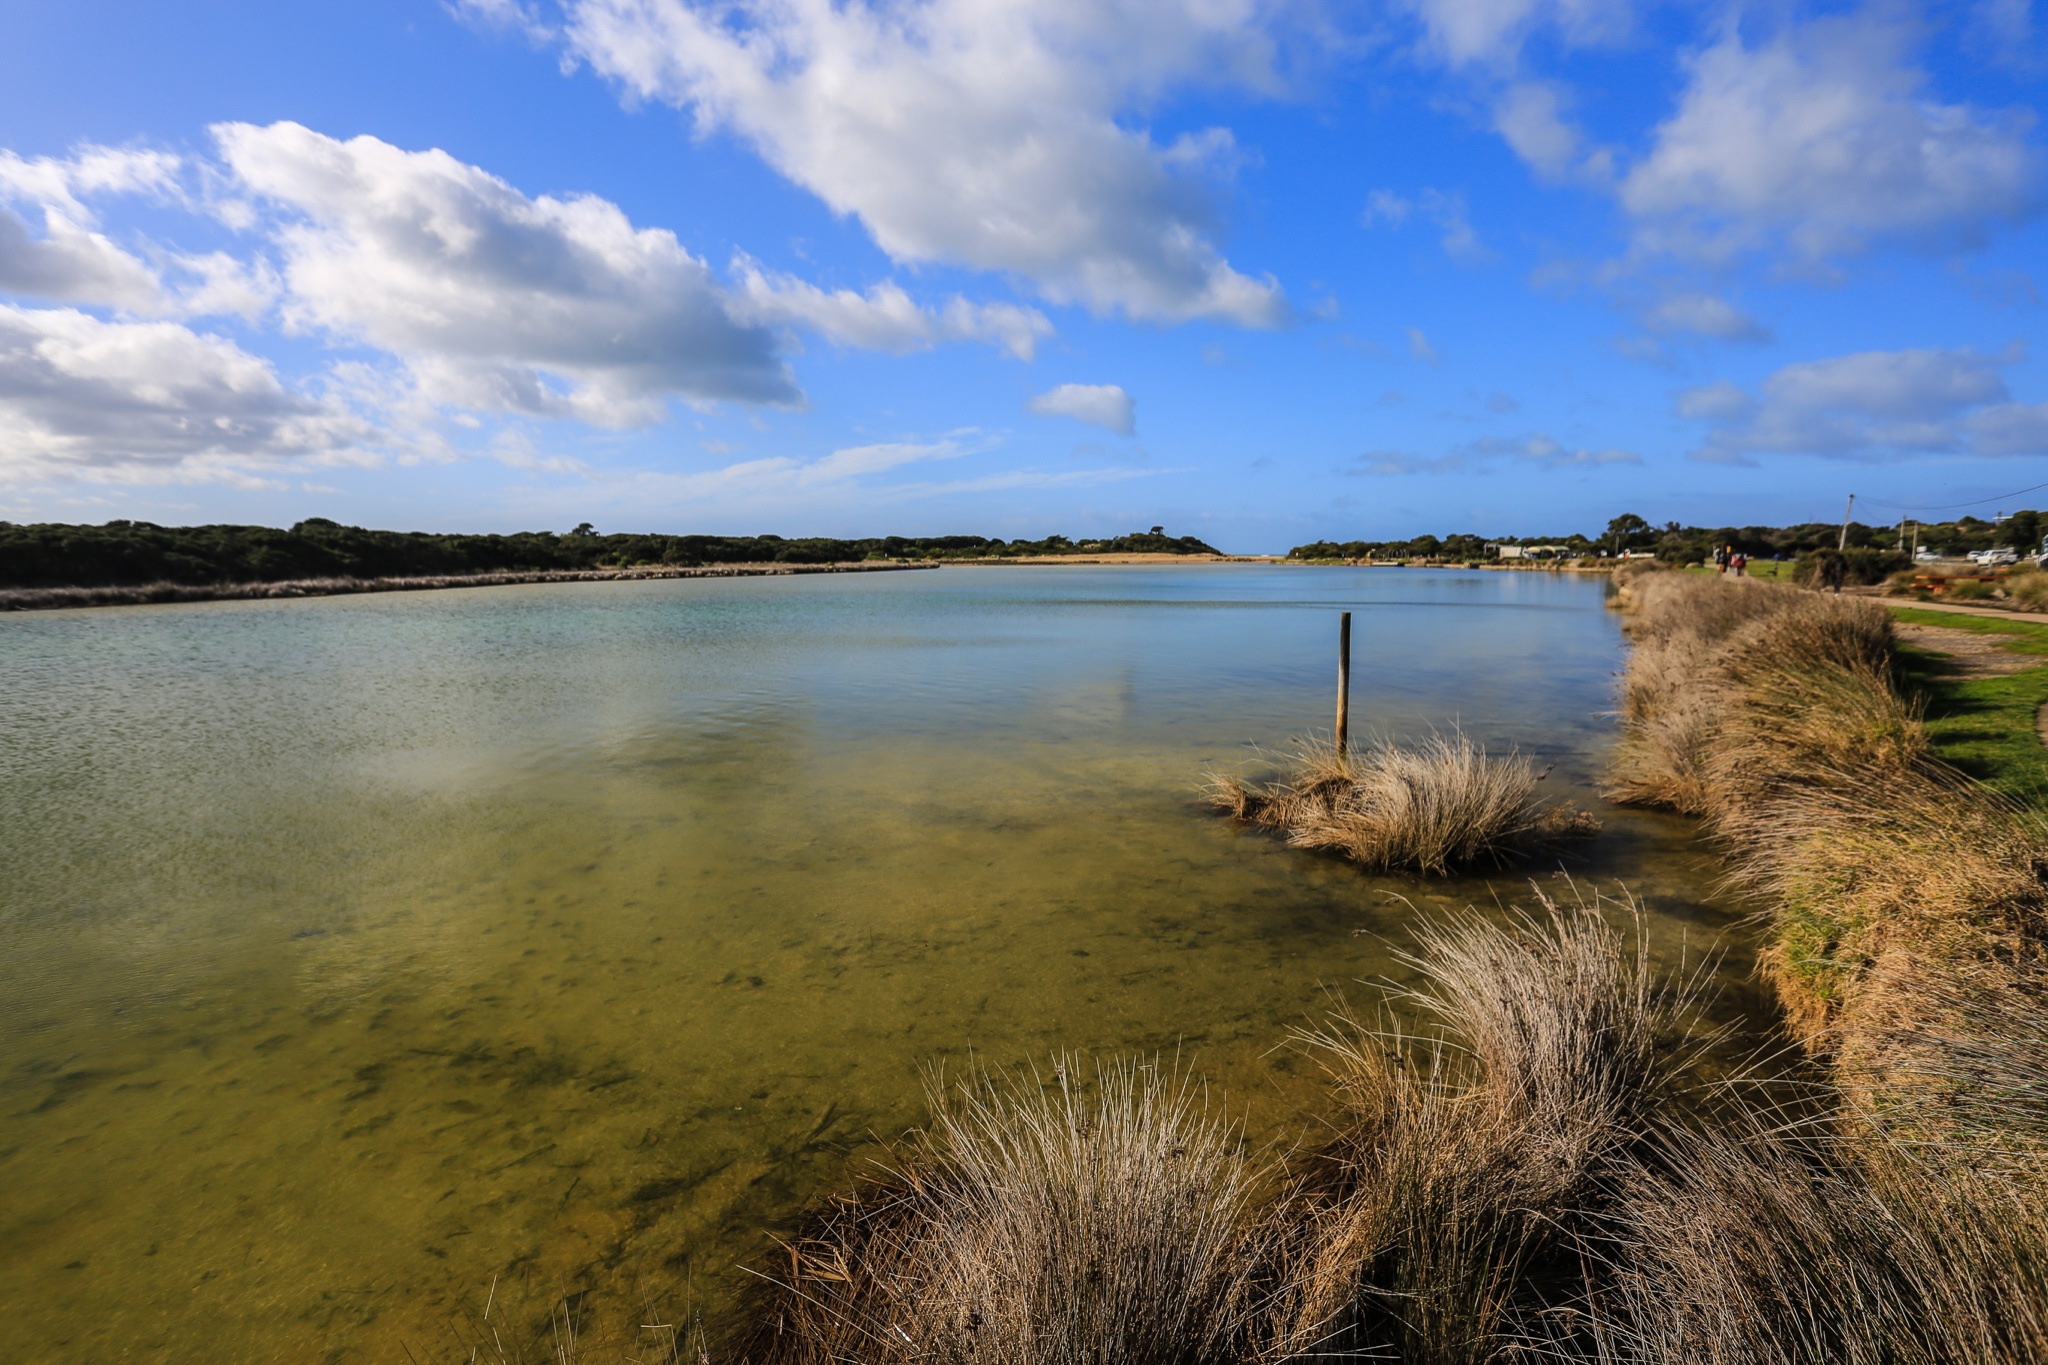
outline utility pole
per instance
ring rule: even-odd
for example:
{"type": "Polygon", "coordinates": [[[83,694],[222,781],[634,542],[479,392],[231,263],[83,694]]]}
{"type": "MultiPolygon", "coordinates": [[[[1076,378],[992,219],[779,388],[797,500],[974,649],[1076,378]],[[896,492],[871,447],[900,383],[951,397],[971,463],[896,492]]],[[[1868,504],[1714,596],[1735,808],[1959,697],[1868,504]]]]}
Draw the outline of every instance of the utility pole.
{"type": "Polygon", "coordinates": [[[1846,539],[1851,517],[1855,495],[1851,493],[1848,498],[1847,506],[1838,543],[1838,553],[1846,551],[1846,539]]]}

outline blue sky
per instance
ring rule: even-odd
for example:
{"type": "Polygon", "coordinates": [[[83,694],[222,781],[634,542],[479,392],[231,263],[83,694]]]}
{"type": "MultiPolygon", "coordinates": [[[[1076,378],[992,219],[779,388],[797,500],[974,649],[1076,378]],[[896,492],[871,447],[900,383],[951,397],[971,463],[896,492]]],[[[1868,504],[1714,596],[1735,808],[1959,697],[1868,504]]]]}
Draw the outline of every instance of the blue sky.
{"type": "Polygon", "coordinates": [[[1826,520],[1855,492],[1863,520],[1986,500],[2048,481],[2043,20],[2022,0],[1931,6],[1641,5],[1625,0],[1409,0],[1367,7],[1280,0],[728,0],[312,0],[295,4],[14,0],[0,11],[0,518],[288,523],[311,514],[376,526],[871,534],[1094,534],[1161,524],[1245,552],[1316,538],[1594,530],[1619,511],[1704,524],[1826,520]]]}

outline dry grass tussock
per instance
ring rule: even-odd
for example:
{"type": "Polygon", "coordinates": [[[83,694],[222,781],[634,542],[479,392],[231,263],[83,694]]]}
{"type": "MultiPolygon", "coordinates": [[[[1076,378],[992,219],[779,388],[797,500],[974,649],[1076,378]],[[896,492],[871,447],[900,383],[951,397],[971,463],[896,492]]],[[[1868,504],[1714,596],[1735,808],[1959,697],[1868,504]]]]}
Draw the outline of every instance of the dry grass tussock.
{"type": "Polygon", "coordinates": [[[1341,1104],[1340,1120],[1293,1192],[1290,1234],[1272,1239],[1277,1260],[1267,1354],[1280,1359],[1338,1356],[1422,1362],[1467,1362],[1579,1353],[1589,1321],[1580,1303],[1589,1266],[1586,1237],[1610,1202],[1608,1190],[1630,1165],[1681,1054],[1669,1047],[1692,995],[1655,986],[1641,935],[1617,932],[1605,912],[1634,906],[1540,901],[1541,914],[1498,925],[1473,914],[1425,930],[1412,962],[1424,984],[1396,999],[1432,1028],[1421,1040],[1341,1014],[1298,1040],[1324,1064],[1341,1104]]]}
{"type": "Polygon", "coordinates": [[[1033,1073],[931,1088],[932,1121],[868,1187],[833,1202],[789,1247],[788,1276],[762,1281],[731,1356],[758,1363],[801,1362],[1119,1362],[1195,1365],[1244,1359],[1256,1317],[1254,1283],[1263,1261],[1253,1199],[1257,1173],[1231,1124],[1205,1110],[1201,1089],[1152,1065],[1126,1062],[1099,1068],[1090,1094],[1063,1062],[1050,1086],[1033,1073]]]}
{"type": "Polygon", "coordinates": [[[1877,1146],[1908,1141],[1944,1152],[1951,1164],[2015,1169],[2048,1158],[2048,1128],[2035,1105],[2012,1103],[2042,1082],[2037,1050],[2048,1020],[2048,823],[1938,762],[1895,668],[1889,618],[1876,604],[1761,585],[1672,576],[1642,580],[1629,595],[1636,649],[1623,690],[1627,735],[1616,764],[1615,795],[1698,814],[1728,855],[1736,883],[1767,905],[1770,925],[1765,964],[1797,1034],[1832,1061],[1841,1096],[1877,1146]]]}
{"type": "Polygon", "coordinates": [[[1306,740],[1297,745],[1287,775],[1263,784],[1228,775],[1212,777],[1208,794],[1212,804],[1251,824],[1283,831],[1290,846],[1334,852],[1375,870],[1409,869],[1436,874],[1481,861],[1503,864],[1520,855],[1599,831],[1596,818],[1567,806],[1542,803],[1536,793],[1542,777],[1527,759],[1512,751],[1497,757],[1458,731],[1405,747],[1381,741],[1356,754],[1339,754],[1331,744],[1306,740]]]}
{"type": "Polygon", "coordinates": [[[1844,1152],[1839,1144],[1750,1108],[1724,1115],[1717,1128],[1673,1129],[1616,1184],[1598,1296],[1605,1359],[1672,1365],[1725,1362],[1729,1365],[2019,1365],[2048,1359],[2048,1220],[2004,1182],[1946,1180],[1895,1149],[1844,1152]]]}

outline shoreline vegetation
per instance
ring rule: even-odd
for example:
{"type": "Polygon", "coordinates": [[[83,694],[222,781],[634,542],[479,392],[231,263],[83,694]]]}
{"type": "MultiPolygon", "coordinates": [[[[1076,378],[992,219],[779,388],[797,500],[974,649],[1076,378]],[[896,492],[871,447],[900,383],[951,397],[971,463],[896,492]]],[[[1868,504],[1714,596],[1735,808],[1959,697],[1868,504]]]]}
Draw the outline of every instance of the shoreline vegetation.
{"type": "Polygon", "coordinates": [[[98,526],[0,523],[0,611],[327,595],[583,581],[770,575],[936,567],[941,564],[1099,563],[1236,560],[1193,536],[1169,537],[1161,529],[1077,542],[1056,534],[1037,541],[965,536],[855,539],[598,534],[586,523],[565,534],[464,535],[368,530],[313,517],[288,529],[226,525],[174,528],[127,520],[98,526]]]}
{"type": "Polygon", "coordinates": [[[1290,1041],[1325,1070],[1331,1109],[1316,1137],[1286,1153],[1250,1150],[1185,1073],[1153,1061],[1079,1066],[929,1085],[932,1121],[810,1215],[702,1344],[707,1359],[798,1365],[843,1361],[1128,1361],[1143,1365],[1259,1364],[1335,1356],[1437,1363],[1551,1360],[1659,1365],[1896,1362],[2014,1365],[2048,1358],[2048,833],[2041,816],[1939,759],[1888,612],[1875,601],[1636,565],[1619,578],[1632,646],[1612,795],[1694,816],[1755,904],[1789,1046],[1727,1076],[1702,1063],[1717,1038],[1700,1022],[1705,963],[1663,978],[1652,969],[1635,903],[1583,895],[1420,924],[1408,963],[1420,984],[1387,988],[1373,1014],[1337,1010],[1290,1041]]]}

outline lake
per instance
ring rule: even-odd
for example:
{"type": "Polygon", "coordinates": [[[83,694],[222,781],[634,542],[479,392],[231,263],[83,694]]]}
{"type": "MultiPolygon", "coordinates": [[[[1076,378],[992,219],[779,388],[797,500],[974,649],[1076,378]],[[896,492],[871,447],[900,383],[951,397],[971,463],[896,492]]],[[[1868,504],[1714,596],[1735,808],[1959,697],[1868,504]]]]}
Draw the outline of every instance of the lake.
{"type": "MultiPolygon", "coordinates": [[[[1558,862],[1450,881],[1374,876],[1231,825],[1199,803],[1206,773],[1244,770],[1332,718],[1338,610],[1354,611],[1353,735],[1415,736],[1451,726],[1556,767],[1545,785],[1600,812],[1607,828],[1563,864],[1579,885],[1641,894],[1660,961],[1696,954],[1735,922],[1689,824],[1597,801],[1623,647],[1604,578],[1538,573],[1210,565],[961,568],[887,574],[603,583],[29,614],[0,618],[0,1180],[0,1358],[8,1361],[467,1360],[487,1305],[507,1351],[543,1359],[550,1310],[567,1299],[598,1340],[724,1301],[741,1259],[774,1269],[773,1231],[921,1115],[927,1073],[1054,1064],[1055,1054],[1160,1056],[1197,1074],[1260,1143],[1311,1132],[1321,1099],[1313,1064],[1282,1045],[1340,994],[1370,1009],[1417,917],[1520,898],[1558,862]]],[[[1739,951],[1725,971],[1734,1012],[1755,1006],[1739,951]]]]}

